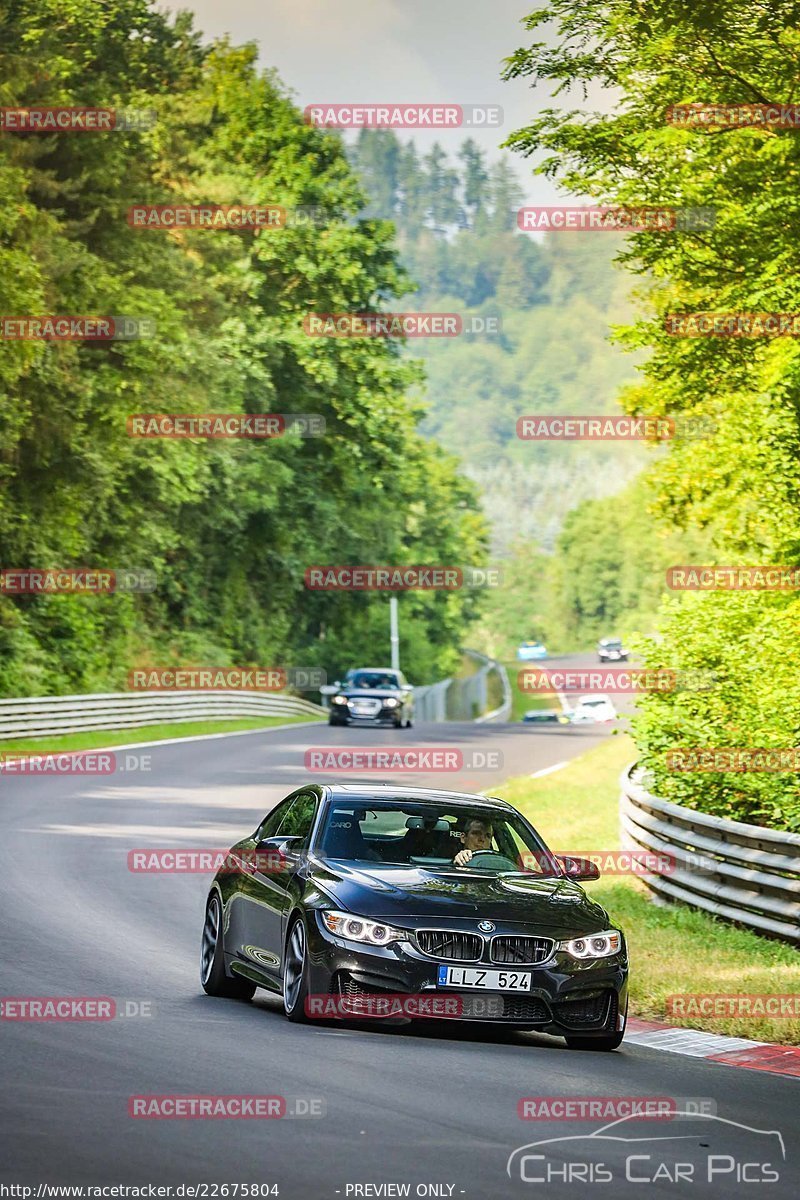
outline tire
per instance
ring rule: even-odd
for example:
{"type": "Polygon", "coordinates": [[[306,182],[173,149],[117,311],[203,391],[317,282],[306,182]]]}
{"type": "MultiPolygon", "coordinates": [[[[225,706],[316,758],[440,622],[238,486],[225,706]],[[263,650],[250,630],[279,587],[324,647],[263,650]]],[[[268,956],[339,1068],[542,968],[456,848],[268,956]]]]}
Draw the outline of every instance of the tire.
{"type": "Polygon", "coordinates": [[[302,917],[297,917],[288,933],[284,957],[283,986],[284,1011],[288,1019],[295,1023],[308,1023],[309,1019],[306,1012],[306,1001],[309,995],[309,978],[308,939],[306,927],[302,917]]]}
{"type": "Polygon", "coordinates": [[[336,719],[332,716],[329,716],[328,722],[329,726],[343,726],[346,722],[336,719]]]}
{"type": "MultiPolygon", "coordinates": [[[[627,1022],[627,1001],[623,1024],[623,1028],[600,1036],[584,1035],[565,1035],[566,1044],[570,1049],[582,1051],[591,1050],[607,1052],[616,1050],[622,1043],[625,1033],[627,1022]]],[[[616,1003],[614,1007],[616,1012],[616,1003]]]]}
{"type": "Polygon", "coordinates": [[[413,720],[410,718],[408,718],[405,723],[405,728],[409,729],[413,727],[413,720]]]}
{"type": "Polygon", "coordinates": [[[224,958],[224,934],[221,921],[221,904],[217,894],[213,893],[207,903],[205,920],[201,945],[201,985],[208,995],[219,997],[251,1001],[256,989],[256,984],[240,977],[230,977],[225,973],[224,958]]]}

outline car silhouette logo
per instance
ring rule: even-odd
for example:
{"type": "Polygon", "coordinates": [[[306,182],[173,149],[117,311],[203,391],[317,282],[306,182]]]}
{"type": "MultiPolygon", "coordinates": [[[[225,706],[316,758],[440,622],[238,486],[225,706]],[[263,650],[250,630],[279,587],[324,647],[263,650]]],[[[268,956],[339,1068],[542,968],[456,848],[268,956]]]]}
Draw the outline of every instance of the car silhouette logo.
{"type": "Polygon", "coordinates": [[[489,933],[494,931],[496,927],[494,923],[485,919],[484,921],[479,922],[478,929],[483,932],[489,933]]]}
{"type": "Polygon", "coordinates": [[[571,1181],[570,1164],[576,1169],[574,1180],[589,1181],[611,1182],[614,1177],[630,1182],[689,1181],[721,1175],[723,1161],[727,1172],[746,1170],[760,1180],[776,1182],[781,1176],[772,1163],[786,1161],[785,1145],[781,1131],[758,1129],[711,1114],[677,1110],[670,1113],[666,1130],[660,1137],[648,1132],[640,1114],[626,1115],[590,1133],[543,1139],[517,1148],[509,1156],[506,1169],[510,1178],[516,1170],[522,1182],[549,1182],[550,1170],[554,1163],[556,1175],[571,1181]],[[737,1164],[735,1160],[748,1152],[751,1160],[737,1164]],[[597,1161],[600,1153],[607,1159],[603,1164],[597,1161]],[[770,1161],[763,1162],[764,1155],[770,1155],[770,1161]]]}

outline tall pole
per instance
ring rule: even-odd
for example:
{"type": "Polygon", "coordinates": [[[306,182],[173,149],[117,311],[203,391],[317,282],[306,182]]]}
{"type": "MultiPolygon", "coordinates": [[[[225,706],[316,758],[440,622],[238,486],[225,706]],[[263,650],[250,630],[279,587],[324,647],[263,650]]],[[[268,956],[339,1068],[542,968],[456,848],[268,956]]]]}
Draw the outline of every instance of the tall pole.
{"type": "Polygon", "coordinates": [[[389,601],[390,607],[390,634],[391,656],[391,666],[393,670],[400,670],[399,657],[398,609],[398,601],[396,596],[391,596],[389,601]]]}

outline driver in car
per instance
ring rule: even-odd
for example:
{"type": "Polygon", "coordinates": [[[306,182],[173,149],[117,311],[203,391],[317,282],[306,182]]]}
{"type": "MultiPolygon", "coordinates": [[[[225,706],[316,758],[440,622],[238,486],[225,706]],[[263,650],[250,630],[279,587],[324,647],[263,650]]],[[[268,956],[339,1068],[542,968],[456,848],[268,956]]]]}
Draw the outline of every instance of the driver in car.
{"type": "Polygon", "coordinates": [[[466,866],[471,860],[475,851],[491,851],[493,834],[491,822],[477,818],[470,818],[460,836],[463,848],[457,852],[453,860],[455,866],[466,866]]]}

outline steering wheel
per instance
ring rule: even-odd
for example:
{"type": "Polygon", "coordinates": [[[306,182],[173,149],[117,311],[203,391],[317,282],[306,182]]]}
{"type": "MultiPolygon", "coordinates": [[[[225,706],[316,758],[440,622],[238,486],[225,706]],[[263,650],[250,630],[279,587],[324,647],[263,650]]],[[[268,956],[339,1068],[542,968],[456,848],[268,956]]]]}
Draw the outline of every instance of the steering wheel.
{"type": "Polygon", "coordinates": [[[472,857],[469,862],[465,865],[468,869],[478,856],[487,856],[497,861],[497,870],[512,870],[516,869],[514,863],[504,854],[500,850],[486,849],[480,849],[472,852],[472,857]]]}

